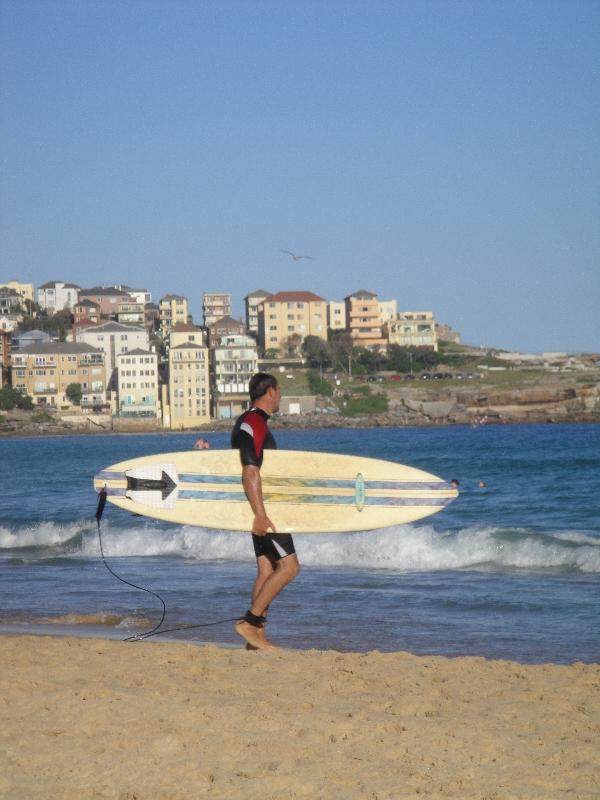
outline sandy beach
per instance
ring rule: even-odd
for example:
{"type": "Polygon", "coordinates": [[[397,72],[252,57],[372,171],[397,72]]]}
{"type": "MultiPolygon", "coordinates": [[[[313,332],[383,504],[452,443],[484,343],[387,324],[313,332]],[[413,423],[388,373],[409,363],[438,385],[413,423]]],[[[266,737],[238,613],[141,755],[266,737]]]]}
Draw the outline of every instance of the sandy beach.
{"type": "Polygon", "coordinates": [[[234,799],[367,798],[476,798],[480,800],[541,799],[597,800],[600,795],[600,665],[535,666],[476,658],[417,657],[406,653],[340,653],[333,651],[282,651],[257,653],[236,649],[175,643],[126,643],[109,640],[34,636],[3,636],[1,642],[2,720],[0,754],[0,796],[11,800],[111,798],[118,800],[175,800],[204,797],[234,799]]]}

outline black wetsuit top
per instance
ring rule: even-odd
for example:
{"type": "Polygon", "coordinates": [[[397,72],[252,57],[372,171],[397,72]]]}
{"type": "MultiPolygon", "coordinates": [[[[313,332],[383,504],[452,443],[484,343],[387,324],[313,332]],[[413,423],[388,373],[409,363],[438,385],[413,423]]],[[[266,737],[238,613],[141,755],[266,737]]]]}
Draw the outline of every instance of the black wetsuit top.
{"type": "Polygon", "coordinates": [[[261,409],[252,407],[241,415],[236,421],[231,436],[231,446],[235,449],[239,449],[242,466],[250,465],[262,467],[263,449],[276,449],[277,445],[267,423],[270,416],[261,409]]]}

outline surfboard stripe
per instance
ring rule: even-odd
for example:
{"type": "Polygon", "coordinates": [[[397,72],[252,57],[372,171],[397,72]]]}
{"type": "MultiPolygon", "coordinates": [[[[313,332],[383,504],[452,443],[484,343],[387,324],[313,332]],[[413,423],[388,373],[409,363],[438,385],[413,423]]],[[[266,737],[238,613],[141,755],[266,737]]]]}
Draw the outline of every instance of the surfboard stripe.
{"type": "MultiPolygon", "coordinates": [[[[354,490],[357,480],[338,479],[299,478],[292,477],[264,477],[262,485],[277,486],[298,486],[310,488],[345,488],[354,490]]],[[[364,486],[368,489],[381,489],[385,490],[400,489],[405,490],[426,489],[436,491],[453,488],[450,484],[444,481],[434,482],[394,481],[366,481],[364,486]]],[[[241,483],[241,477],[216,475],[184,473],[179,475],[180,483],[199,483],[222,484],[226,485],[237,484],[241,483]]]]}
{"type": "MultiPolygon", "coordinates": [[[[263,494],[264,502],[284,502],[298,504],[328,504],[355,505],[356,501],[355,497],[350,495],[300,495],[276,494],[267,492],[263,494]]],[[[448,504],[453,498],[413,497],[366,497],[364,502],[365,506],[443,506],[448,504]]],[[[189,500],[212,501],[216,500],[232,502],[248,502],[245,494],[241,492],[233,493],[207,490],[203,491],[186,490],[180,490],[178,496],[180,500],[189,500]]]]}

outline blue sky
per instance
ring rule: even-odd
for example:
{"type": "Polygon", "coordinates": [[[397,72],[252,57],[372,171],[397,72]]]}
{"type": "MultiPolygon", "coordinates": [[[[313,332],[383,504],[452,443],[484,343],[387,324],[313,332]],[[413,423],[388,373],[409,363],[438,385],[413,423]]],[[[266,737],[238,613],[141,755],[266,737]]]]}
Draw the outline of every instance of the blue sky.
{"type": "Polygon", "coordinates": [[[244,295],[258,288],[274,291],[305,289],[335,300],[363,287],[407,310],[429,309],[460,331],[465,342],[525,350],[600,351],[600,3],[594,1],[396,2],[250,2],[3,0],[0,5],[0,142],[1,146],[0,281],[17,278],[37,283],[60,278],[87,286],[107,281],[150,288],[155,300],[167,292],[186,294],[198,323],[202,291],[231,291],[236,315],[241,314],[244,295]],[[313,260],[292,261],[281,248],[313,256],[313,260]]]}

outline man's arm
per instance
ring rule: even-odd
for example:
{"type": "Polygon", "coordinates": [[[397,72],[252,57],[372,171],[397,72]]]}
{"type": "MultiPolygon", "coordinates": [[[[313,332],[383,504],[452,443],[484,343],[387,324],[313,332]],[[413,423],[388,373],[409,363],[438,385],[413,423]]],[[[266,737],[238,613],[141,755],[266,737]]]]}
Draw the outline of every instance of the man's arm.
{"type": "Polygon", "coordinates": [[[252,532],[257,535],[265,535],[270,528],[275,534],[276,531],[275,526],[267,516],[265,511],[262,490],[262,481],[259,467],[254,465],[244,465],[242,468],[242,482],[247,498],[254,513],[254,520],[252,528],[252,532]]]}

